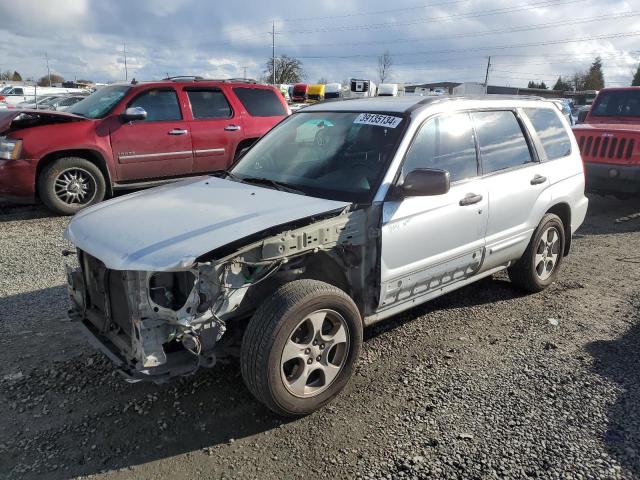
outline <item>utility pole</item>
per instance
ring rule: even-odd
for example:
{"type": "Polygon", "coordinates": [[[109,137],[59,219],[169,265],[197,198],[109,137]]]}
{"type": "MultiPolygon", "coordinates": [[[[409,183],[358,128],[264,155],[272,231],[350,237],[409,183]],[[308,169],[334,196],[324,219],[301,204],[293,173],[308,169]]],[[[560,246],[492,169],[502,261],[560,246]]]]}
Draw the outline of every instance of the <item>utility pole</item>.
{"type": "Polygon", "coordinates": [[[271,32],[272,38],[272,83],[275,87],[276,79],[276,68],[275,47],[275,34],[276,36],[275,27],[275,21],[273,21],[272,24],[272,34],[271,32]]]}
{"type": "Polygon", "coordinates": [[[49,67],[48,56],[47,52],[45,52],[45,56],[48,78],[49,87],[51,87],[51,76],[49,67]]]}
{"type": "Polygon", "coordinates": [[[246,80],[247,80],[247,67],[245,66],[241,67],[243,68],[243,79],[246,80]]]}
{"type": "Polygon", "coordinates": [[[486,72],[484,86],[485,84],[485,93],[487,93],[488,84],[489,72],[491,65],[491,56],[489,56],[488,59],[487,67],[486,72]]]}
{"type": "Polygon", "coordinates": [[[128,81],[128,72],[127,65],[126,48],[126,44],[127,43],[123,42],[123,51],[124,59],[125,77],[125,81],[128,81]]]}

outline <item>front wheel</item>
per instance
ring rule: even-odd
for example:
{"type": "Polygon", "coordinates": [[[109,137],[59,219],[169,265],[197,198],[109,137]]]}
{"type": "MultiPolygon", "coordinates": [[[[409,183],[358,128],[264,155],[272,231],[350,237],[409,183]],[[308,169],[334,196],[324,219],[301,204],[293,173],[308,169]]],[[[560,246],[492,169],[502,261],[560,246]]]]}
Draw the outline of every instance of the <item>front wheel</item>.
{"type": "Polygon", "coordinates": [[[38,180],[38,190],[40,198],[49,209],[57,213],[71,216],[83,208],[102,201],[105,197],[106,187],[104,176],[98,167],[84,158],[76,157],[65,157],[57,160],[44,168],[38,180]]]}
{"type": "Polygon", "coordinates": [[[534,234],[523,256],[512,266],[507,270],[512,283],[525,290],[533,293],[542,291],[556,280],[563,257],[565,242],[565,232],[562,220],[556,214],[546,214],[541,221],[534,234]]]}
{"type": "Polygon", "coordinates": [[[313,280],[297,280],[282,286],[260,306],[250,321],[243,339],[241,353],[241,365],[244,381],[252,394],[274,412],[280,415],[293,417],[309,414],[330,401],[344,388],[350,378],[360,351],[363,330],[361,317],[355,304],[345,292],[329,284],[313,280]]]}

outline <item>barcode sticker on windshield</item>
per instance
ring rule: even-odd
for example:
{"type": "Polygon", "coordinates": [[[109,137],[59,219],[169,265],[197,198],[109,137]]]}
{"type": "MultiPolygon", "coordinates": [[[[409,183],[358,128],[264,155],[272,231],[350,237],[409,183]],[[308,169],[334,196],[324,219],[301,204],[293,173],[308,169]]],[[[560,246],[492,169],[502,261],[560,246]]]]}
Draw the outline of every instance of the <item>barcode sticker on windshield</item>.
{"type": "Polygon", "coordinates": [[[354,121],[355,124],[363,124],[370,125],[393,128],[396,128],[402,120],[402,118],[394,116],[368,113],[361,113],[354,121]]]}

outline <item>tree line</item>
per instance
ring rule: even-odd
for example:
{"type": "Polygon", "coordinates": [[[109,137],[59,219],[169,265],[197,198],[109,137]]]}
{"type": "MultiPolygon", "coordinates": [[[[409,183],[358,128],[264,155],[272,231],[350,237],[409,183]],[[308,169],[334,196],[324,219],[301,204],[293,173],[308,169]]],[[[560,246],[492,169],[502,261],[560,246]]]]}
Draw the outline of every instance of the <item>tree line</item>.
{"type": "MultiPolygon", "coordinates": [[[[602,59],[598,56],[591,65],[585,72],[576,72],[572,77],[565,77],[559,76],[552,90],[561,91],[569,91],[600,90],[605,87],[602,59]]],[[[549,88],[544,81],[539,83],[532,81],[528,82],[528,88],[547,89],[549,88]]],[[[630,86],[640,86],[640,65],[639,64],[630,86]]]]}

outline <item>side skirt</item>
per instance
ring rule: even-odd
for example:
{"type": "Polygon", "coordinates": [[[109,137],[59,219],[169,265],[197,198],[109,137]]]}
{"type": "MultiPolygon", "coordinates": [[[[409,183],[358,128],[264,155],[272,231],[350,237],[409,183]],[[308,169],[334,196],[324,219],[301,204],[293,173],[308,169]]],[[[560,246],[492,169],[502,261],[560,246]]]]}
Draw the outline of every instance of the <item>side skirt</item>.
{"type": "Polygon", "coordinates": [[[379,310],[375,313],[364,318],[364,325],[369,326],[409,309],[427,302],[433,299],[463,287],[507,268],[511,262],[505,264],[457,282],[453,283],[436,290],[431,291],[419,296],[411,298],[404,302],[379,310]]]}

